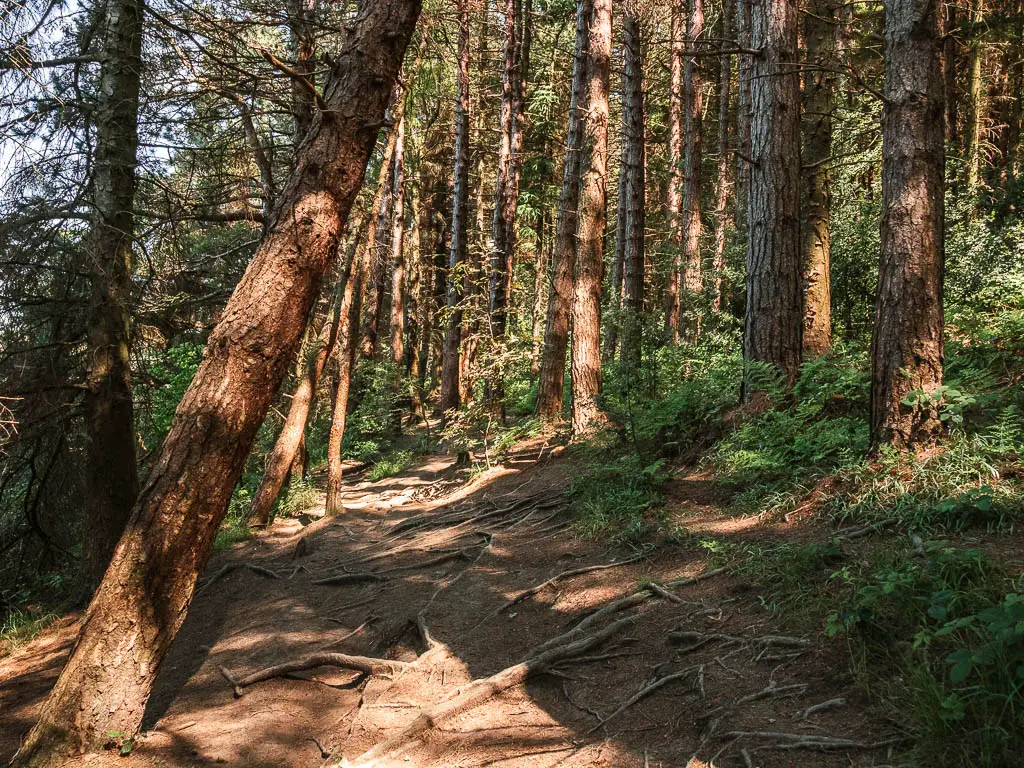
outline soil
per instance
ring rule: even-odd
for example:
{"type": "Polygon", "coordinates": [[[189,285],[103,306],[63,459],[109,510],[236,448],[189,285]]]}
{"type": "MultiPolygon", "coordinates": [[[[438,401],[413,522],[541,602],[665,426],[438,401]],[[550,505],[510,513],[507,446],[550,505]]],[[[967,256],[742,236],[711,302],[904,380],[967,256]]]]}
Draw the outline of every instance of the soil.
{"type": "MultiPolygon", "coordinates": [[[[748,586],[725,573],[674,586],[669,583],[705,572],[705,551],[666,545],[646,554],[574,536],[565,495],[575,467],[572,457],[540,438],[523,443],[498,466],[471,477],[448,457],[432,456],[399,476],[349,486],[344,517],[325,519],[322,505],[297,518],[277,521],[269,530],[214,557],[149,704],[142,735],[129,756],[91,755],[84,765],[137,767],[230,765],[274,768],[347,764],[398,733],[421,713],[465,691],[470,682],[516,665],[614,599],[638,594],[633,606],[592,622],[575,640],[627,616],[636,618],[595,647],[444,719],[371,765],[422,768],[636,766],[763,766],[879,766],[892,763],[902,734],[873,709],[848,675],[845,651],[820,636],[797,638],[748,586]],[[316,652],[333,652],[414,663],[396,672],[370,675],[327,665],[252,684],[237,699],[224,673],[236,678],[316,652]],[[501,611],[507,601],[565,571],[613,563],[617,566],[569,576],[501,611]],[[668,676],[669,680],[618,712],[635,694],[668,676]],[[320,579],[345,574],[347,583],[315,584],[320,579]],[[653,580],[665,586],[670,598],[645,586],[653,580]]],[[[51,626],[37,639],[0,662],[0,761],[12,756],[73,644],[78,619],[72,615],[51,626]]],[[[682,474],[670,487],[672,522],[722,537],[806,540],[808,529],[797,520],[775,523],[727,516],[707,477],[682,474]]]]}

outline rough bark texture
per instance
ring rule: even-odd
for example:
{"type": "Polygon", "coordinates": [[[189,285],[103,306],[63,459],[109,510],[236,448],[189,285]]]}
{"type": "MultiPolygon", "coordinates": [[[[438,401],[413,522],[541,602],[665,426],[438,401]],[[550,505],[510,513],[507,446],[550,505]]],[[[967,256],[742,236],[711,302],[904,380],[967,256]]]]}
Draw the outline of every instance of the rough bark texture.
{"type": "Polygon", "coordinates": [[[680,297],[682,270],[683,223],[681,215],[681,204],[684,181],[683,156],[683,79],[685,42],[684,24],[685,0],[678,0],[673,5],[671,25],[670,75],[669,84],[668,145],[669,180],[666,195],[666,217],[668,221],[671,264],[665,288],[665,330],[674,341],[678,339],[680,319],[680,297]]]}
{"type": "MultiPolygon", "coordinates": [[[[291,50],[293,59],[292,68],[297,75],[302,77],[311,85],[315,84],[315,76],[316,15],[318,0],[289,0],[287,7],[291,50]]],[[[296,145],[300,143],[311,123],[315,112],[315,105],[312,90],[297,79],[292,79],[290,84],[291,90],[291,106],[293,118],[293,134],[296,145]]]]}
{"type": "Polygon", "coordinates": [[[589,7],[589,0],[579,0],[577,7],[577,20],[572,89],[570,102],[563,176],[559,199],[546,323],[536,406],[536,413],[540,418],[556,419],[562,411],[565,367],[575,268],[581,158],[582,130],[581,110],[585,102],[585,92],[587,65],[585,56],[589,7]]]}
{"type": "Polygon", "coordinates": [[[469,182],[470,98],[470,13],[467,0],[459,0],[458,66],[455,129],[455,150],[451,237],[447,273],[447,303],[448,319],[443,348],[440,403],[444,425],[446,413],[460,406],[460,351],[462,331],[462,305],[463,293],[462,276],[458,273],[467,260],[469,182]]]}
{"type": "Polygon", "coordinates": [[[982,122],[984,113],[982,71],[984,52],[981,36],[984,17],[984,0],[971,0],[970,9],[970,19],[973,27],[968,51],[968,84],[964,155],[965,155],[965,180],[968,190],[972,192],[977,188],[979,182],[981,155],[982,122]]]}
{"type": "MultiPolygon", "coordinates": [[[[737,143],[736,160],[736,198],[739,202],[735,207],[737,233],[744,238],[748,236],[748,211],[751,149],[751,77],[754,57],[748,54],[737,54],[737,97],[736,120],[737,143]]],[[[751,0],[736,0],[736,12],[734,21],[737,42],[740,48],[750,49],[751,45],[751,0]]]]}
{"type": "Polygon", "coordinates": [[[399,123],[393,162],[394,169],[393,188],[393,214],[391,238],[391,307],[390,330],[391,358],[397,372],[402,368],[405,354],[404,338],[405,334],[405,305],[404,286],[405,274],[404,251],[405,228],[404,163],[405,137],[405,123],[404,118],[399,123]]]}
{"type": "Polygon", "coordinates": [[[70,752],[102,746],[111,730],[134,736],[163,659],[186,614],[199,575],[206,564],[217,532],[258,430],[297,347],[321,280],[335,256],[340,234],[362,180],[385,109],[389,89],[394,81],[420,9],[417,0],[383,0],[365,5],[347,32],[323,96],[330,109],[317,114],[302,144],[296,166],[265,236],[209,339],[205,357],[183,399],[104,578],[87,611],[75,649],[12,765],[42,768],[64,764],[70,752]]]}
{"type": "MultiPolygon", "coordinates": [[[[802,358],[803,292],[799,232],[800,132],[800,96],[797,48],[798,12],[795,0],[757,0],[752,7],[751,45],[762,52],[753,58],[750,87],[752,112],[751,131],[751,159],[748,212],[749,226],[747,257],[747,296],[744,332],[744,358],[747,363],[760,362],[776,367],[790,383],[795,379],[802,358]]],[[[748,376],[743,392],[748,402],[756,393],[748,376]]]]}
{"type": "Polygon", "coordinates": [[[733,31],[731,16],[732,4],[725,1],[722,10],[722,48],[718,88],[718,112],[716,200],[714,230],[713,278],[714,282],[713,303],[715,309],[720,309],[723,302],[723,276],[725,264],[724,257],[728,216],[727,211],[732,180],[731,148],[730,141],[732,126],[730,119],[730,107],[733,73],[733,58],[724,51],[731,46],[733,31]]]}
{"type": "Polygon", "coordinates": [[[807,63],[804,79],[803,108],[803,154],[802,159],[804,204],[802,208],[801,238],[806,286],[803,343],[804,357],[815,357],[829,351],[832,340],[830,268],[831,260],[830,233],[832,128],[832,115],[836,78],[834,71],[837,27],[835,0],[810,0],[808,12],[803,15],[807,63]]]}
{"type": "Polygon", "coordinates": [[[312,349],[308,350],[298,383],[293,393],[287,417],[267,462],[262,480],[253,502],[250,514],[250,525],[267,527],[273,506],[290,472],[294,476],[293,467],[298,457],[300,475],[302,463],[300,453],[310,412],[315,400],[317,385],[337,338],[338,319],[336,302],[332,300],[330,310],[331,319],[313,336],[312,349]]]}
{"type": "MultiPolygon", "coordinates": [[[[645,113],[643,71],[643,47],[640,22],[632,2],[623,21],[624,79],[623,92],[623,167],[620,172],[626,178],[625,191],[626,196],[623,241],[622,289],[623,293],[623,336],[621,358],[628,372],[635,373],[639,368],[641,348],[641,322],[643,306],[646,211],[645,177],[646,163],[645,140],[645,113]]],[[[620,200],[620,210],[624,203],[620,200]]]]}
{"type": "Polygon", "coordinates": [[[93,586],[101,580],[139,492],[129,359],[130,327],[127,303],[130,299],[133,258],[132,247],[134,221],[132,213],[135,192],[142,33],[142,6],[135,0],[112,0],[106,5],[104,52],[95,117],[96,143],[92,196],[96,217],[87,246],[91,275],[91,292],[87,334],[89,351],[85,405],[87,482],[84,557],[87,572],[93,586]]]}
{"type": "Polygon", "coordinates": [[[883,115],[881,254],[872,353],[871,424],[873,445],[889,443],[903,449],[931,440],[941,429],[934,403],[902,404],[910,392],[933,392],[942,382],[943,352],[943,259],[944,194],[943,77],[936,0],[886,0],[885,9],[886,104],[883,115]]]}
{"type": "Polygon", "coordinates": [[[584,125],[585,170],[580,186],[578,239],[572,312],[573,336],[571,365],[572,379],[572,430],[574,435],[583,435],[590,431],[600,416],[598,399],[601,393],[602,383],[600,336],[600,309],[604,240],[606,229],[606,202],[610,65],[612,42],[611,24],[612,0],[592,0],[588,16],[587,73],[587,110],[584,125]]]}
{"type": "MultiPolygon", "coordinates": [[[[685,111],[684,146],[685,157],[683,206],[682,213],[682,244],[683,286],[689,298],[701,291],[703,281],[700,242],[702,231],[701,209],[702,129],[703,102],[702,95],[702,80],[697,57],[692,55],[686,59],[684,75],[685,111]]],[[[689,47],[694,50],[703,36],[704,18],[703,0],[689,0],[689,14],[687,24],[686,40],[689,47]]],[[[699,330],[699,315],[691,309],[686,325],[688,334],[695,336],[699,330]]]]}

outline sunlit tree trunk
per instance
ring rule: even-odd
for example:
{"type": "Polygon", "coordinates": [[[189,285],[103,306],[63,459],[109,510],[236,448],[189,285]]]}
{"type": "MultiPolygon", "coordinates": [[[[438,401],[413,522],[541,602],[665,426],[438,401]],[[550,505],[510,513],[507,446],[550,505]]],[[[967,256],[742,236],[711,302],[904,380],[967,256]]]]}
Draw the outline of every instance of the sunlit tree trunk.
{"type": "Polygon", "coordinates": [[[454,187],[453,196],[451,236],[447,276],[447,307],[448,319],[443,351],[440,403],[443,425],[449,411],[458,408],[460,403],[460,351],[463,315],[462,308],[463,290],[461,270],[467,261],[469,178],[470,82],[470,19],[469,0],[459,0],[458,66],[455,129],[454,187]]]}
{"type": "Polygon", "coordinates": [[[807,12],[803,14],[807,67],[804,76],[803,109],[803,152],[802,159],[804,204],[802,208],[801,237],[806,288],[804,317],[803,348],[805,357],[815,357],[829,351],[832,341],[830,264],[832,117],[835,86],[835,43],[838,20],[834,0],[811,0],[807,12]]]}
{"type": "MultiPolygon", "coordinates": [[[[749,84],[752,110],[748,217],[747,292],[744,332],[744,361],[766,363],[779,370],[787,381],[794,382],[802,358],[803,288],[799,233],[800,139],[800,97],[797,43],[798,11],[795,0],[761,0],[752,6],[751,46],[761,54],[753,57],[749,84]]],[[[744,396],[748,402],[758,393],[749,376],[745,379],[744,396]]]]}
{"type": "Polygon", "coordinates": [[[405,353],[405,296],[404,292],[405,268],[404,242],[405,236],[405,199],[404,186],[405,122],[404,117],[399,124],[393,164],[394,168],[393,187],[393,214],[391,240],[391,309],[390,330],[391,354],[396,373],[402,369],[405,353]]]}
{"type": "Polygon", "coordinates": [[[91,194],[95,218],[85,245],[89,266],[91,288],[87,324],[88,364],[84,402],[86,434],[86,483],[83,553],[86,571],[92,585],[99,584],[139,493],[129,354],[131,343],[129,306],[133,265],[134,204],[136,176],[142,33],[142,5],[136,0],[108,0],[102,20],[104,60],[100,68],[99,90],[95,112],[95,148],[91,194]]]}
{"type": "Polygon", "coordinates": [[[322,279],[332,264],[349,210],[360,186],[399,67],[420,10],[418,0],[383,0],[366,4],[343,35],[345,40],[333,63],[323,98],[329,110],[316,114],[266,234],[210,336],[203,361],[181,403],[104,578],[87,611],[73,652],[12,765],[22,768],[65,765],[70,752],[102,748],[114,731],[129,739],[136,734],[162,662],[183,620],[257,433],[299,343],[322,279]]]}
{"type": "Polygon", "coordinates": [[[606,229],[606,203],[610,64],[612,41],[611,24],[612,0],[592,0],[588,21],[587,50],[587,106],[583,140],[585,163],[580,189],[578,239],[572,312],[573,336],[571,364],[572,380],[572,433],[578,436],[588,433],[601,416],[598,399],[602,388],[600,336],[600,309],[604,240],[606,229]]]}
{"type": "Polygon", "coordinates": [[[577,243],[576,238],[578,220],[579,188],[583,129],[582,110],[585,106],[587,62],[585,57],[590,0],[579,0],[577,7],[577,20],[572,89],[570,101],[563,176],[559,199],[544,342],[535,413],[543,419],[556,419],[562,411],[565,367],[573,292],[577,243]]]}
{"type": "Polygon", "coordinates": [[[885,104],[883,117],[881,250],[874,331],[872,339],[871,430],[873,445],[891,444],[901,449],[932,441],[942,431],[935,401],[927,396],[941,385],[943,372],[944,169],[942,42],[939,35],[936,0],[885,0],[885,104]]]}

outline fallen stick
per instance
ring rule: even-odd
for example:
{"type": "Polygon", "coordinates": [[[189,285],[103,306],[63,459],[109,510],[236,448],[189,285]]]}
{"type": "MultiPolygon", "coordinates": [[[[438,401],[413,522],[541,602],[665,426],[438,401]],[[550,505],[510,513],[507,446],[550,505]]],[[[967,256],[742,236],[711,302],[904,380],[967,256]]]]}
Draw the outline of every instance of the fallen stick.
{"type": "Polygon", "coordinates": [[[808,707],[802,714],[801,719],[805,720],[811,715],[825,711],[846,706],[848,699],[841,697],[830,699],[808,707]]]}
{"type": "Polygon", "coordinates": [[[533,653],[522,662],[502,670],[492,676],[472,682],[449,699],[430,710],[424,711],[399,733],[367,751],[351,763],[342,763],[353,767],[368,768],[378,760],[417,741],[428,731],[502,693],[525,682],[528,678],[546,671],[558,663],[582,654],[601,644],[626,626],[636,622],[636,617],[628,617],[614,622],[598,632],[539,653],[533,653]]]}
{"type": "Polygon", "coordinates": [[[391,660],[327,652],[306,655],[295,660],[259,670],[239,679],[223,666],[217,666],[220,672],[234,688],[235,698],[241,698],[244,689],[256,683],[284,675],[325,666],[333,666],[358,672],[365,675],[390,674],[406,668],[409,663],[391,660]]]}
{"type": "Polygon", "coordinates": [[[695,672],[699,668],[688,668],[686,669],[660,678],[647,685],[624,702],[618,708],[587,731],[585,735],[589,735],[603,726],[635,704],[647,696],[669,683],[683,678],[695,672]]]}

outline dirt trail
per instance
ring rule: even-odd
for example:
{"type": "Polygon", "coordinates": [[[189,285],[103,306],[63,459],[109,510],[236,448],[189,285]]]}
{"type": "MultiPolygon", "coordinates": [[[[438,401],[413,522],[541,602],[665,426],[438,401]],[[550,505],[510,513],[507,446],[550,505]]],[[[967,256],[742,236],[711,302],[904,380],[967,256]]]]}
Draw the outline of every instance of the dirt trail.
{"type": "MultiPolygon", "coordinates": [[[[747,586],[724,574],[694,580],[705,568],[700,552],[668,548],[649,556],[572,537],[565,494],[574,465],[538,440],[522,444],[506,462],[468,482],[445,457],[433,457],[399,476],[349,488],[344,518],[322,519],[321,507],[215,557],[164,669],[146,717],[144,736],[129,759],[93,758],[88,765],[197,766],[217,763],[257,767],[357,765],[430,767],[523,766],[542,768],[581,766],[879,766],[892,762],[893,727],[874,717],[844,674],[843,652],[786,634],[747,586]],[[331,653],[408,663],[366,673],[334,666],[304,669],[247,686],[237,699],[229,680],[313,654],[331,653]],[[386,743],[394,746],[376,761],[355,762],[362,754],[386,743]],[[523,593],[566,571],[579,571],[527,595],[523,593]],[[412,722],[427,728],[415,738],[399,738],[412,722]],[[504,671],[485,686],[469,684],[504,671]]],[[[10,757],[73,641],[76,620],[68,618],[0,664],[0,760],[10,757]]],[[[699,480],[679,483],[677,518],[712,519],[714,502],[699,480]]]]}

